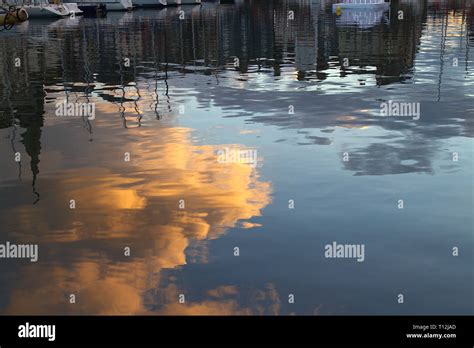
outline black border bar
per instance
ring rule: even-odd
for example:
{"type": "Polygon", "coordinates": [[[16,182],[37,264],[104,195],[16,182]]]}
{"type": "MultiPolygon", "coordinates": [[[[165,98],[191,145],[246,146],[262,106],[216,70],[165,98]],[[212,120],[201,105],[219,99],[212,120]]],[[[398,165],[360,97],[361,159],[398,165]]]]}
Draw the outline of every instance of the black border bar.
{"type": "Polygon", "coordinates": [[[251,344],[337,344],[386,344],[422,346],[444,345],[474,347],[474,323],[473,316],[0,316],[0,346],[4,348],[9,346],[38,344],[45,345],[95,344],[106,345],[110,344],[117,345],[123,344],[135,346],[149,344],[251,344]],[[37,325],[55,325],[55,339],[52,343],[46,338],[22,338],[18,336],[20,326],[27,323],[37,325]],[[456,334],[455,338],[435,338],[431,337],[415,338],[408,338],[406,334],[450,334],[456,334]]]}

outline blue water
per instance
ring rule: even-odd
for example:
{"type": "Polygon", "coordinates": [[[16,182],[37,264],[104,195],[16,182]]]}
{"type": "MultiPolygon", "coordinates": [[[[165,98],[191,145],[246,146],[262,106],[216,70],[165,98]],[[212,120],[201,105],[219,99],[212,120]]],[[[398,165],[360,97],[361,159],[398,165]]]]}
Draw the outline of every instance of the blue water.
{"type": "Polygon", "coordinates": [[[0,312],[11,314],[278,314],[330,315],[339,314],[473,314],[473,146],[474,86],[472,53],[474,8],[468,2],[394,1],[389,11],[345,11],[339,16],[332,13],[330,1],[278,1],[182,7],[186,19],[178,20],[180,8],[107,14],[107,18],[82,18],[47,21],[32,20],[0,34],[0,243],[39,244],[39,262],[0,258],[0,312]],[[365,246],[365,260],[325,258],[325,245],[335,242],[365,246]],[[95,106],[95,118],[57,116],[57,102],[90,103],[95,106]],[[418,104],[420,116],[380,116],[382,102],[418,104]],[[219,162],[218,153],[226,149],[258,152],[256,165],[235,161],[219,162]],[[14,66],[14,57],[21,57],[22,67],[14,66]],[[401,9],[405,19],[396,19],[401,9]],[[70,210],[71,198],[77,205],[70,210]]]}

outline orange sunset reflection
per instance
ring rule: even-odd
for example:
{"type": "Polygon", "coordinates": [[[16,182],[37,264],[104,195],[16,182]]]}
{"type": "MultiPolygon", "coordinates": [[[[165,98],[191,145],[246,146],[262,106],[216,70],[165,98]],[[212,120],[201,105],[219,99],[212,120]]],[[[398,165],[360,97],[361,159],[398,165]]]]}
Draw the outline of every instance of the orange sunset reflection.
{"type": "MultiPolygon", "coordinates": [[[[207,262],[209,257],[205,241],[217,238],[233,227],[248,229],[260,226],[248,220],[261,215],[261,210],[270,203],[271,185],[260,179],[257,170],[249,165],[238,163],[218,164],[216,152],[223,146],[193,144],[189,128],[140,129],[140,141],[117,143],[108,155],[112,160],[99,166],[85,166],[42,177],[42,203],[36,206],[24,205],[3,213],[17,215],[18,226],[17,230],[18,238],[39,244],[40,260],[36,263],[22,265],[19,271],[20,279],[12,290],[5,312],[11,314],[226,314],[250,314],[252,310],[240,307],[237,300],[238,289],[229,285],[210,290],[204,299],[183,304],[178,302],[178,295],[187,292],[169,279],[162,285],[162,269],[175,269],[193,261],[207,262]],[[125,152],[131,153],[131,162],[124,162],[122,158],[125,152]],[[68,209],[71,198],[76,202],[76,209],[68,209]],[[75,294],[75,303],[70,303],[70,294],[75,294]],[[130,247],[130,256],[126,256],[124,250],[130,247]]],[[[278,296],[272,287],[255,294],[258,298],[270,301],[271,305],[255,306],[252,311],[278,311],[274,307],[278,296]]]]}

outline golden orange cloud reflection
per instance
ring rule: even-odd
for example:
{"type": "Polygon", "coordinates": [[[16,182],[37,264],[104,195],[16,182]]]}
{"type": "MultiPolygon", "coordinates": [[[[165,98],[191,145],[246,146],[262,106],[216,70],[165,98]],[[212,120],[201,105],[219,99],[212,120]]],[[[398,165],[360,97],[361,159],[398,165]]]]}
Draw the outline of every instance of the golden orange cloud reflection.
{"type": "Polygon", "coordinates": [[[178,303],[178,296],[185,291],[168,279],[162,284],[163,270],[178,268],[195,259],[206,261],[208,256],[205,243],[192,249],[193,257],[188,258],[186,252],[191,244],[216,238],[232,227],[250,228],[260,226],[248,220],[261,214],[261,210],[270,203],[271,185],[260,180],[257,170],[246,164],[238,163],[218,163],[216,152],[223,146],[197,145],[192,142],[190,128],[176,128],[140,129],[140,137],[134,142],[119,139],[112,147],[107,146],[107,155],[110,160],[42,177],[42,199],[39,205],[14,207],[5,214],[18,214],[18,238],[39,244],[40,256],[39,262],[22,266],[16,277],[5,312],[12,314],[249,314],[254,311],[275,313],[278,309],[276,291],[271,287],[255,294],[261,301],[250,309],[239,305],[237,287],[223,287],[210,290],[203,300],[178,303]],[[124,152],[131,153],[131,162],[123,162],[124,152]],[[71,198],[75,201],[76,209],[68,209],[71,198]],[[261,305],[262,299],[270,301],[268,306],[261,305]],[[71,303],[71,294],[75,294],[75,303],[71,303]],[[125,254],[126,248],[130,248],[130,257],[125,254]]]}

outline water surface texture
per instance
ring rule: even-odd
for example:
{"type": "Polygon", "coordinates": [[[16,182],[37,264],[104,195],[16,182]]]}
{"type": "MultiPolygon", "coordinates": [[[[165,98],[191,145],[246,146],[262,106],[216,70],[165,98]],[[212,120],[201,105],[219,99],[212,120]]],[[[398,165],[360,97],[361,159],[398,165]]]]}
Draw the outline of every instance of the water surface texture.
{"type": "Polygon", "coordinates": [[[206,2],[201,6],[108,13],[105,18],[72,18],[53,21],[32,20],[0,34],[0,243],[38,244],[38,261],[0,258],[0,314],[252,314],[256,315],[425,314],[473,314],[473,268],[474,4],[469,1],[393,1],[389,10],[343,11],[334,15],[331,1],[276,0],[272,1],[238,1],[233,6],[206,2]],[[325,246],[334,243],[364,245],[364,260],[325,257],[325,246]],[[381,116],[382,106],[392,102],[419,106],[419,115],[381,116]],[[57,115],[60,103],[94,105],[94,117],[57,115]],[[257,161],[234,158],[234,154],[256,154],[257,161]]]}

